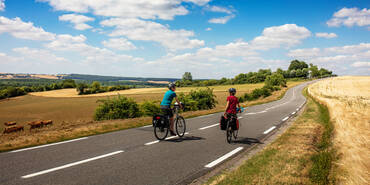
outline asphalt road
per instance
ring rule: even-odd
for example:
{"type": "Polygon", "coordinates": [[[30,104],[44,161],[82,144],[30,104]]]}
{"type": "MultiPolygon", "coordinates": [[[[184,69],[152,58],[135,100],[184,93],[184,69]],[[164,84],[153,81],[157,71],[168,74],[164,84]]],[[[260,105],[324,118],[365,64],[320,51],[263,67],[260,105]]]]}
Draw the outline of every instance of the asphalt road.
{"type": "Polygon", "coordinates": [[[280,100],[265,104],[248,107],[245,112],[239,114],[240,128],[238,138],[235,143],[230,144],[226,143],[226,133],[220,130],[218,125],[221,113],[187,119],[187,134],[181,139],[175,137],[161,142],[156,141],[152,126],[131,129],[77,139],[69,141],[8,152],[0,154],[0,185],[27,184],[52,184],[79,185],[92,184],[97,185],[120,184],[129,184],[142,185],[155,184],[161,185],[168,184],[180,184],[188,181],[210,170],[216,166],[237,155],[243,150],[248,149],[251,145],[268,136],[284,122],[295,115],[298,110],[304,105],[305,99],[301,92],[308,83],[304,83],[288,90],[284,97],[280,100]]]}

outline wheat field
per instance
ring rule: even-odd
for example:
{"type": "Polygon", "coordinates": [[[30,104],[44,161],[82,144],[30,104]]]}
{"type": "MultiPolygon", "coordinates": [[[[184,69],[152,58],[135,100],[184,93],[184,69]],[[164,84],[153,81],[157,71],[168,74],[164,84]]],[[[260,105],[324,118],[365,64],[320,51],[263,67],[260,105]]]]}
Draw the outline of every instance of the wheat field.
{"type": "Polygon", "coordinates": [[[339,184],[370,184],[370,76],[347,76],[343,77],[339,77],[322,80],[309,86],[308,90],[309,94],[328,106],[329,112],[334,125],[334,130],[333,145],[338,153],[339,159],[337,160],[335,165],[337,169],[335,169],[339,184]]]}

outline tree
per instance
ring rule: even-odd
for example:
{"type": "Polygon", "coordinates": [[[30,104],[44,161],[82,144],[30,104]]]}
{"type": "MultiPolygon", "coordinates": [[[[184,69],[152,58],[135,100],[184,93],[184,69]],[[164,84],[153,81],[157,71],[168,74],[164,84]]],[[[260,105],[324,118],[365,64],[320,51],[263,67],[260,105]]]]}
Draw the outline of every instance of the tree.
{"type": "Polygon", "coordinates": [[[301,70],[305,68],[308,68],[308,66],[304,61],[295,60],[291,61],[291,62],[288,69],[290,72],[290,70],[294,70],[301,69],[301,70]]]}
{"type": "Polygon", "coordinates": [[[182,78],[183,81],[192,81],[192,79],[193,81],[192,76],[190,72],[185,72],[182,78]]]}
{"type": "Polygon", "coordinates": [[[284,79],[283,75],[276,73],[273,74],[268,76],[267,76],[265,81],[265,85],[268,86],[280,86],[280,85],[285,87],[286,85],[286,79],[284,79]]]}
{"type": "Polygon", "coordinates": [[[77,91],[79,95],[85,94],[85,89],[89,87],[88,86],[86,83],[79,83],[78,85],[77,83],[76,91],[77,91]]]}
{"type": "Polygon", "coordinates": [[[76,84],[74,80],[72,79],[65,79],[67,80],[63,80],[62,85],[63,88],[75,88],[76,86],[76,84]]]}
{"type": "Polygon", "coordinates": [[[100,82],[96,81],[94,81],[91,86],[91,91],[94,93],[99,92],[100,88],[101,90],[101,86],[100,82]]]}
{"type": "Polygon", "coordinates": [[[310,63],[310,68],[309,69],[311,73],[311,78],[319,77],[320,75],[320,73],[317,66],[313,65],[314,64],[310,63]]]}

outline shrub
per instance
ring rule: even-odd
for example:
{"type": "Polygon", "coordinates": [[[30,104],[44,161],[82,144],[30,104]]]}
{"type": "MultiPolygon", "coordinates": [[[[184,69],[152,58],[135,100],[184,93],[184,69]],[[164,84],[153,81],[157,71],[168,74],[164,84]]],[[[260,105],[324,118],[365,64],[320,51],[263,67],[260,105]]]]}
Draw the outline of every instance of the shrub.
{"type": "Polygon", "coordinates": [[[278,73],[274,73],[274,74],[267,76],[265,81],[265,85],[270,86],[281,86],[286,87],[286,80],[283,75],[282,75],[278,73]]]}
{"type": "Polygon", "coordinates": [[[156,114],[159,114],[161,112],[160,105],[158,101],[146,101],[140,106],[141,112],[142,112],[144,116],[152,116],[156,114]]]}
{"type": "Polygon", "coordinates": [[[140,113],[139,105],[132,99],[127,98],[123,96],[117,96],[119,97],[98,100],[101,104],[99,105],[95,111],[94,118],[96,120],[105,120],[116,119],[133,118],[141,116],[141,111],[140,113]]]}
{"type": "Polygon", "coordinates": [[[79,83],[78,85],[77,83],[76,91],[77,91],[79,95],[86,94],[86,88],[88,88],[88,85],[85,83],[79,83]]]}
{"type": "Polygon", "coordinates": [[[186,96],[189,96],[190,99],[196,101],[198,110],[211,109],[215,107],[217,102],[213,93],[213,89],[211,89],[207,87],[206,89],[193,90],[186,96]]]}
{"type": "Polygon", "coordinates": [[[76,85],[75,81],[71,79],[66,79],[68,80],[63,80],[62,85],[61,84],[62,88],[75,88],[76,86],[76,85]]]}

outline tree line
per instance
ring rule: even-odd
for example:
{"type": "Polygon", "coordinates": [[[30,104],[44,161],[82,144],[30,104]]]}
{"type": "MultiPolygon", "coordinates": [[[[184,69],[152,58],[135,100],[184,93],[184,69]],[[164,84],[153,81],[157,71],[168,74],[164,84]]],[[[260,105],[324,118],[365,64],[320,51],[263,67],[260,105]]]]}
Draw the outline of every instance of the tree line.
{"type": "Polygon", "coordinates": [[[285,78],[288,79],[301,78],[305,79],[310,78],[322,78],[326,77],[335,76],[331,71],[324,68],[318,68],[318,66],[311,64],[308,65],[306,62],[297,60],[292,60],[287,70],[282,70],[284,69],[279,68],[274,72],[270,69],[261,69],[257,72],[253,72],[243,73],[239,74],[233,78],[227,79],[229,78],[223,78],[219,80],[212,79],[210,80],[193,80],[192,76],[190,72],[185,72],[181,80],[175,82],[178,87],[197,86],[202,86],[225,85],[241,84],[252,83],[261,83],[265,81],[267,77],[275,73],[280,74],[285,78]]]}

